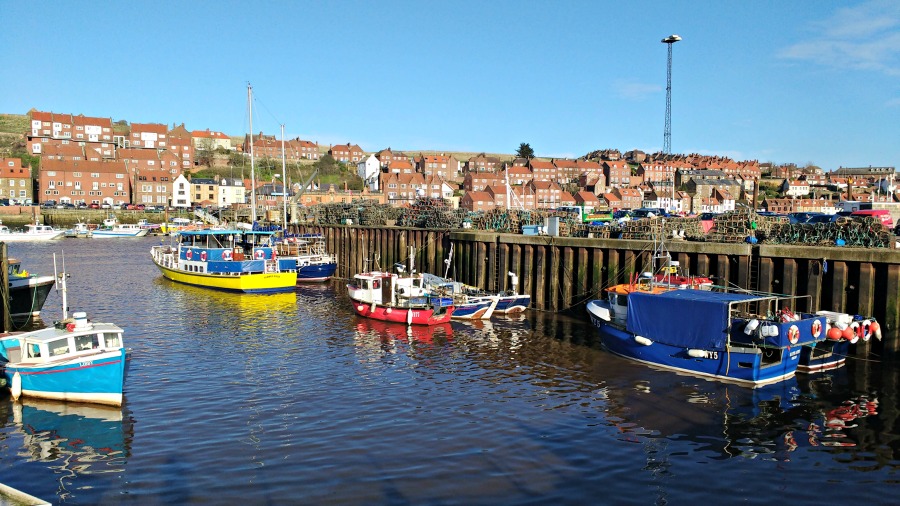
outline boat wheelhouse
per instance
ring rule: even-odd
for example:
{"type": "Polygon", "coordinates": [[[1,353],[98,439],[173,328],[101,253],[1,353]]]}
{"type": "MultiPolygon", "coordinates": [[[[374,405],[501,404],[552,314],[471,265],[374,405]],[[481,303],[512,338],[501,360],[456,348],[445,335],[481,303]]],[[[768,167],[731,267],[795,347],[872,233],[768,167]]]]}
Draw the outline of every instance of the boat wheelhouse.
{"type": "Polygon", "coordinates": [[[179,232],[176,236],[176,244],[151,247],[151,257],[166,278],[177,282],[221,290],[248,293],[270,293],[290,291],[296,286],[297,270],[281,268],[272,244],[272,232],[236,230],[196,230],[179,232]]]}

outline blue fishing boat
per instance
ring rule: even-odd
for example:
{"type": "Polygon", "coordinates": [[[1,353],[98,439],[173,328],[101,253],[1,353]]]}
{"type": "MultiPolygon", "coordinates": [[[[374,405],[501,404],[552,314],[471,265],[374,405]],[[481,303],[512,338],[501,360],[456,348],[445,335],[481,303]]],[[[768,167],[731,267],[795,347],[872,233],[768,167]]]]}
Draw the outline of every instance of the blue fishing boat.
{"type": "Polygon", "coordinates": [[[598,330],[602,344],[611,352],[636,361],[680,372],[751,385],[762,385],[780,381],[795,375],[803,346],[811,346],[825,340],[826,317],[792,311],[789,306],[800,303],[799,297],[720,292],[697,290],[674,290],[655,286],[649,277],[630,284],[621,284],[606,289],[606,299],[587,303],[587,311],[592,322],[598,330]]]}
{"type": "Polygon", "coordinates": [[[123,329],[111,323],[94,323],[89,321],[85,312],[73,312],[73,318],[68,318],[66,309],[65,280],[67,275],[63,273],[58,278],[63,291],[63,319],[51,327],[33,331],[0,335],[0,368],[14,400],[22,396],[56,400],[94,403],[118,406],[122,405],[128,353],[123,344],[123,329]]]}
{"type": "Polygon", "coordinates": [[[317,234],[304,234],[302,235],[285,237],[276,243],[276,251],[281,269],[286,270],[297,270],[297,283],[316,282],[325,282],[333,276],[337,268],[336,256],[327,252],[324,236],[317,234]]]}

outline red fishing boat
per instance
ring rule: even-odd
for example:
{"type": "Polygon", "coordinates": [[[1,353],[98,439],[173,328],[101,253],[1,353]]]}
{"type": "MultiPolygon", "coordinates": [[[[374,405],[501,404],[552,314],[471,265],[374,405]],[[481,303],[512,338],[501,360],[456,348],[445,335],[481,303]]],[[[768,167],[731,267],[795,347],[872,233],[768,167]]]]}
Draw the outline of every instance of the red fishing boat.
{"type": "Polygon", "coordinates": [[[354,311],[361,316],[374,319],[411,325],[433,325],[449,322],[454,309],[452,298],[433,295],[424,286],[422,274],[414,274],[406,276],[380,271],[373,271],[354,275],[353,282],[347,285],[349,296],[352,302],[354,311]]]}

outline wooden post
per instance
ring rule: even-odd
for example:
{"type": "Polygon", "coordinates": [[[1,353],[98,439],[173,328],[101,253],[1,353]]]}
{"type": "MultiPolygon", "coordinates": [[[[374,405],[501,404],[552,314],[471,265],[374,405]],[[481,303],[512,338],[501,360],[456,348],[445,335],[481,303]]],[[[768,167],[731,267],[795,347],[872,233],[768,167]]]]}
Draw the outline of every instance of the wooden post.
{"type": "Polygon", "coordinates": [[[2,307],[0,311],[2,311],[2,331],[5,333],[13,330],[11,315],[8,310],[9,306],[9,282],[8,271],[9,267],[8,258],[8,249],[6,243],[0,243],[0,301],[2,301],[2,307]]]}

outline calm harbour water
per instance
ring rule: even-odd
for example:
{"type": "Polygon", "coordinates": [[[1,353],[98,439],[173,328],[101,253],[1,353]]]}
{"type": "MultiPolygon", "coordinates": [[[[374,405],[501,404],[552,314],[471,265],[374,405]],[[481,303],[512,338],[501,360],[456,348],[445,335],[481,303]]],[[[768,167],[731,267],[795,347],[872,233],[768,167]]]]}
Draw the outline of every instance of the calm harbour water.
{"type": "MultiPolygon", "coordinates": [[[[853,365],[835,372],[798,378],[768,389],[754,390],[658,371],[615,357],[600,349],[586,315],[560,316],[531,312],[519,318],[411,329],[356,317],[349,307],[342,281],[298,288],[295,293],[265,296],[229,294],[174,284],[162,278],[148,256],[158,238],[94,240],[67,239],[46,244],[9,244],[9,252],[31,272],[53,274],[53,253],[64,252],[71,310],[87,310],[90,320],[115,322],[126,330],[126,345],[134,349],[123,409],[0,399],[0,481],[52,502],[74,504],[325,504],[684,504],[698,501],[733,502],[894,502],[900,478],[897,369],[895,364],[853,365]]],[[[45,323],[60,318],[60,295],[54,292],[43,309],[45,323]]]]}

